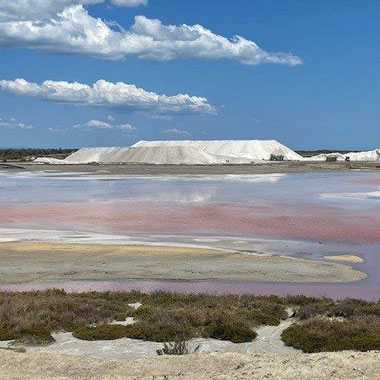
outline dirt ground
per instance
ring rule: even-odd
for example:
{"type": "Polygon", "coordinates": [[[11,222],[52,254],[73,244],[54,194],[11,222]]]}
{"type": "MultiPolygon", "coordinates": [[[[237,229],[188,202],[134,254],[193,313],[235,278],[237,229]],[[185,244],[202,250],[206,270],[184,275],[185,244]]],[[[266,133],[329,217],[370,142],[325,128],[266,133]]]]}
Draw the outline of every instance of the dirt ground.
{"type": "Polygon", "coordinates": [[[237,252],[198,248],[163,246],[125,245],[76,244],[31,242],[9,242],[0,244],[0,283],[13,283],[57,281],[93,280],[157,279],[162,280],[212,280],[290,282],[327,282],[336,283],[357,281],[364,278],[365,274],[346,265],[329,261],[306,260],[279,256],[261,255],[245,255],[237,252]]]}
{"type": "Polygon", "coordinates": [[[0,350],[0,380],[120,380],[171,380],[175,379],[188,380],[207,380],[211,379],[226,380],[251,380],[255,379],[284,380],[352,380],[375,380],[380,379],[380,352],[369,352],[365,353],[353,352],[306,354],[301,353],[281,354],[266,353],[250,354],[227,353],[195,354],[180,356],[163,356],[155,358],[131,360],[105,360],[55,354],[37,353],[18,353],[0,350]]]}
{"type": "Polygon", "coordinates": [[[200,174],[220,174],[252,174],[287,173],[307,172],[316,171],[346,171],[355,170],[380,171],[380,162],[341,162],[286,161],[282,162],[267,162],[252,164],[230,165],[150,165],[128,164],[99,164],[77,165],[45,165],[29,163],[17,163],[12,170],[12,165],[7,166],[5,165],[1,169],[21,171],[23,170],[32,171],[39,171],[52,170],[60,172],[85,172],[89,174],[121,174],[144,175],[157,175],[164,174],[168,175],[185,174],[191,175],[200,174]]]}

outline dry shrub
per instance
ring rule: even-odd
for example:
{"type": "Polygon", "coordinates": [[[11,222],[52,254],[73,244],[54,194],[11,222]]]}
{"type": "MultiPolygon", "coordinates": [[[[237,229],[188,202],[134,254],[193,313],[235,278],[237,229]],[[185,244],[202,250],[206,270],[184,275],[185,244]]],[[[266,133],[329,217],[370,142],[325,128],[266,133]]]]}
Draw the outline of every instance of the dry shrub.
{"type": "Polygon", "coordinates": [[[38,331],[42,327],[49,332],[58,331],[71,331],[77,327],[85,325],[100,323],[112,320],[119,314],[130,309],[125,303],[118,302],[113,302],[102,297],[79,297],[76,295],[70,295],[58,290],[52,290],[44,292],[0,293],[0,340],[14,339],[27,334],[27,332],[38,331]]]}
{"type": "Polygon", "coordinates": [[[108,325],[104,324],[99,326],[83,326],[74,330],[73,332],[73,336],[79,339],[92,341],[99,340],[113,340],[120,339],[126,337],[128,326],[118,325],[108,325]]]}
{"type": "Polygon", "coordinates": [[[116,339],[124,336],[138,339],[161,342],[185,341],[192,338],[212,336],[218,339],[229,339],[233,341],[251,341],[255,335],[251,328],[264,324],[278,325],[281,319],[287,319],[286,301],[276,296],[243,296],[231,295],[219,296],[199,294],[179,294],[164,292],[156,292],[149,295],[138,292],[93,292],[74,294],[68,294],[58,289],[42,292],[0,293],[0,339],[7,340],[26,336],[27,331],[38,330],[42,325],[49,333],[60,331],[75,331],[76,336],[85,339],[116,339]],[[112,320],[124,320],[128,316],[133,316],[137,322],[133,327],[106,326],[112,320]],[[127,303],[143,302],[143,306],[136,310],[132,309],[127,303]],[[217,327],[215,321],[219,321],[225,332],[217,327]],[[93,325],[99,327],[86,327],[93,325]]]}
{"type": "Polygon", "coordinates": [[[188,343],[184,341],[179,341],[181,342],[164,343],[164,344],[163,348],[156,351],[159,356],[164,355],[185,355],[198,352],[200,348],[200,345],[191,350],[188,345],[188,343]]]}
{"type": "Polygon", "coordinates": [[[210,325],[206,329],[206,335],[211,338],[230,341],[234,343],[238,343],[251,342],[257,337],[257,333],[250,328],[249,324],[240,319],[234,320],[231,315],[225,314],[220,314],[215,320],[211,321],[210,325]]]}
{"type": "Polygon", "coordinates": [[[283,342],[288,345],[309,353],[328,351],[355,350],[365,351],[370,350],[380,350],[380,318],[373,316],[362,316],[341,322],[336,320],[316,319],[311,319],[301,324],[294,324],[284,331],[282,335],[283,342]]]}

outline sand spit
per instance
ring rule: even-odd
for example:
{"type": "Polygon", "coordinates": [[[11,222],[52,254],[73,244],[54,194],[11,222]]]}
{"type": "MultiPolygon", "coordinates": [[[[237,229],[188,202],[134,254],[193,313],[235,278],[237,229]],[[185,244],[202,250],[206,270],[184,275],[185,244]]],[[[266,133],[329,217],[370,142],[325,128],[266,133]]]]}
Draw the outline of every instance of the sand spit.
{"type": "Polygon", "coordinates": [[[0,380],[7,380],[82,380],[91,380],[95,379],[110,380],[171,380],[175,379],[188,380],[246,380],[259,379],[282,380],[349,380],[353,379],[368,380],[380,380],[380,352],[369,352],[363,353],[347,351],[343,352],[310,354],[296,353],[286,354],[270,353],[248,354],[230,353],[194,354],[182,356],[165,356],[149,359],[127,360],[105,360],[55,354],[37,353],[16,353],[9,351],[0,351],[0,380]]]}
{"type": "Polygon", "coordinates": [[[363,261],[364,260],[360,257],[355,255],[328,255],[324,257],[327,260],[343,262],[358,263],[362,263],[363,261]]]}
{"type": "Polygon", "coordinates": [[[184,280],[191,281],[208,280],[282,282],[312,282],[341,283],[358,281],[364,278],[365,274],[346,265],[337,263],[266,255],[245,255],[235,252],[202,248],[167,246],[121,245],[77,244],[26,242],[5,242],[0,244],[0,253],[1,283],[13,283],[88,280],[126,280],[139,279],[162,280],[184,280]]]}

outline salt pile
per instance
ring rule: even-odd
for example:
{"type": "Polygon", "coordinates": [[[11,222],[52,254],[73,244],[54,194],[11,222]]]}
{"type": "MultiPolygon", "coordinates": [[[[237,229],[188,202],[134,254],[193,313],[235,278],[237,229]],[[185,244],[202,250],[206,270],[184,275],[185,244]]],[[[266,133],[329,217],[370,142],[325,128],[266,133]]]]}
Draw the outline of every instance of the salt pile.
{"type": "Polygon", "coordinates": [[[227,164],[242,164],[269,161],[272,155],[277,156],[282,156],[284,160],[295,161],[307,160],[312,161],[326,161],[328,157],[336,157],[338,161],[345,161],[347,157],[351,161],[380,161],[380,149],[363,152],[352,152],[345,154],[337,153],[322,154],[308,158],[304,158],[292,150],[275,140],[205,140],[201,141],[191,140],[180,140],[176,141],[140,141],[130,147],[105,147],[81,148],[63,160],[43,157],[38,158],[33,162],[43,164],[67,164],[110,163],[148,164],[167,165],[204,165],[227,164]]]}
{"type": "Polygon", "coordinates": [[[233,163],[242,163],[260,160],[270,160],[271,155],[283,156],[285,160],[302,160],[302,157],[287,147],[275,140],[205,140],[201,141],[191,140],[181,140],[177,141],[140,141],[131,147],[143,147],[147,148],[158,147],[171,147],[176,146],[189,147],[193,147],[211,155],[220,163],[225,163],[230,160],[233,163]]]}
{"type": "Polygon", "coordinates": [[[194,164],[204,165],[217,164],[218,162],[213,156],[193,147],[180,146],[160,147],[137,147],[133,146],[125,148],[83,148],[67,157],[65,161],[69,162],[92,163],[90,162],[109,163],[125,163],[148,164],[179,164],[196,165],[194,164]]]}
{"type": "Polygon", "coordinates": [[[37,164],[50,164],[52,165],[57,164],[55,165],[62,164],[74,164],[74,163],[66,161],[66,160],[59,159],[48,157],[37,157],[33,162],[37,164]]]}
{"type": "Polygon", "coordinates": [[[338,153],[340,152],[326,154],[322,154],[315,156],[309,158],[309,160],[316,161],[325,161],[329,157],[335,157],[339,161],[345,161],[347,157],[350,161],[380,161],[380,149],[375,149],[375,150],[359,152],[352,152],[344,154],[338,153]]]}
{"type": "Polygon", "coordinates": [[[203,141],[182,140],[178,141],[141,141],[129,147],[109,147],[83,148],[72,154],[64,160],[60,160],[47,158],[40,158],[36,159],[35,163],[58,164],[114,163],[134,163],[139,164],[198,165],[231,164],[251,163],[264,160],[269,161],[272,155],[281,156],[286,160],[302,160],[302,157],[287,147],[274,140],[223,140],[203,141]]]}

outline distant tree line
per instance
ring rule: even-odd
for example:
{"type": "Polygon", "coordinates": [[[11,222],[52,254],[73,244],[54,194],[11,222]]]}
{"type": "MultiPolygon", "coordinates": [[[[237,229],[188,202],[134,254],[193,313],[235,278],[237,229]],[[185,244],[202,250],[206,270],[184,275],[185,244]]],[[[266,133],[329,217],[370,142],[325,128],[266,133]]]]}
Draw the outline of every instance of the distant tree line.
{"type": "Polygon", "coordinates": [[[77,150],[75,149],[61,149],[63,148],[55,149],[28,148],[22,148],[18,149],[12,148],[0,148],[0,161],[4,162],[16,160],[17,161],[27,161],[41,156],[59,158],[64,158],[77,150]]]}

